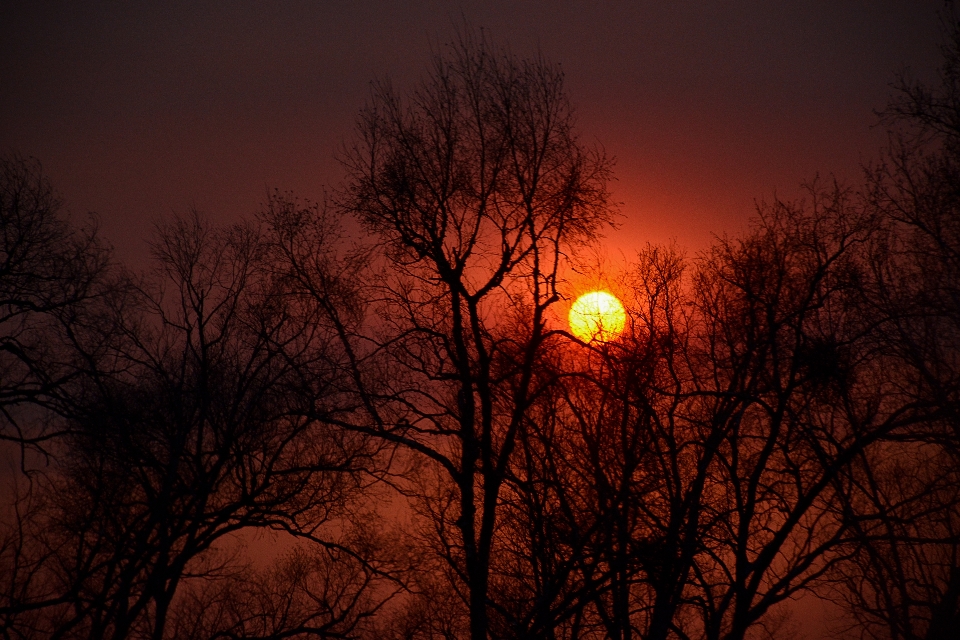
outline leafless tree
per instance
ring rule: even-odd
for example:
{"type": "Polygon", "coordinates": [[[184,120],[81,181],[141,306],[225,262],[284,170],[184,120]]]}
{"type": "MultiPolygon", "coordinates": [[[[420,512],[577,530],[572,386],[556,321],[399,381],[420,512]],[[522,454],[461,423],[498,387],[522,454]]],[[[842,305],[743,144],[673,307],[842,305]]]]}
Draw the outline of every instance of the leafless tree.
{"type": "Polygon", "coordinates": [[[0,159],[0,332],[0,439],[23,445],[39,446],[55,434],[54,421],[36,418],[45,409],[61,409],[64,398],[60,391],[82,374],[88,364],[72,345],[73,331],[80,331],[83,323],[89,320],[88,306],[110,288],[110,257],[92,221],[83,226],[72,226],[63,210],[62,202],[36,160],[13,154],[0,159]]]}
{"type": "MultiPolygon", "coordinates": [[[[441,486],[420,505],[433,514],[435,539],[469,616],[471,638],[488,638],[489,610],[497,596],[490,589],[491,561],[498,547],[498,516],[503,487],[526,414],[542,390],[535,370],[554,336],[547,326],[547,311],[559,298],[558,285],[567,252],[592,237],[611,219],[605,187],[611,166],[600,150],[587,147],[575,136],[573,113],[565,95],[561,71],[541,60],[521,60],[467,34],[434,60],[429,77],[404,99],[384,83],[376,87],[370,104],[359,116],[358,141],[343,157],[349,178],[335,201],[342,212],[356,217],[376,241],[363,295],[375,303],[361,336],[344,326],[344,338],[351,347],[354,380],[366,414],[348,426],[399,447],[406,459],[438,469],[441,486]]],[[[323,279],[304,256],[290,253],[306,294],[323,292],[323,279]]]]}
{"type": "MultiPolygon", "coordinates": [[[[125,339],[118,357],[124,366],[99,377],[69,418],[71,428],[58,455],[57,473],[47,476],[43,513],[27,544],[48,551],[36,590],[12,593],[4,609],[8,629],[27,629],[57,637],[165,638],[178,593],[227,569],[216,559],[235,533],[261,528],[281,529],[341,555],[352,553],[344,543],[351,497],[368,486],[377,448],[361,435],[341,430],[322,418],[351,410],[341,405],[339,345],[321,314],[286,297],[267,259],[272,255],[258,227],[247,224],[218,230],[193,214],[160,226],[153,248],[157,269],[116,312],[111,321],[125,339]]],[[[357,592],[324,613],[318,609],[292,625],[318,634],[325,623],[335,626],[369,604],[367,582],[384,577],[375,562],[354,551],[364,573],[357,592]]]]}
{"type": "Polygon", "coordinates": [[[801,593],[819,590],[849,556],[867,512],[857,507],[866,462],[900,442],[919,437],[944,419],[944,407],[933,398],[907,392],[898,357],[883,348],[890,322],[869,301],[873,241],[881,235],[881,220],[849,191],[812,186],[807,203],[762,205],[753,230],[741,238],[722,240],[692,266],[690,279],[681,283],[682,263],[677,257],[648,259],[639,271],[632,332],[619,341],[585,350],[581,364],[562,363],[556,381],[527,414],[529,435],[518,445],[526,456],[514,463],[509,494],[514,555],[527,564],[511,563],[497,586],[524,595],[506,615],[522,622],[527,635],[557,629],[571,637],[679,637],[742,638],[769,625],[780,606],[801,593]],[[537,613],[550,622],[542,628],[534,625],[537,613]],[[543,411],[544,399],[561,399],[543,411]],[[572,621],[561,630],[557,621],[572,621]]]}
{"type": "Polygon", "coordinates": [[[508,631],[501,636],[631,638],[649,609],[650,593],[641,576],[657,562],[660,548],[656,526],[646,509],[651,494],[662,489],[661,476],[653,471],[654,431],[649,424],[672,398],[661,392],[680,337],[672,305],[680,296],[678,289],[683,262],[676,250],[651,248],[640,254],[634,277],[620,288],[635,291],[634,304],[629,305],[631,320],[625,335],[615,342],[582,344],[571,339],[540,366],[552,382],[528,413],[518,448],[522,453],[511,466],[505,497],[505,543],[495,566],[496,589],[511,595],[510,608],[501,606],[497,617],[508,631]]]}
{"type": "Polygon", "coordinates": [[[938,84],[931,86],[901,76],[896,95],[882,115],[890,133],[890,143],[883,159],[867,173],[870,204],[888,222],[887,233],[875,251],[876,286],[870,292],[877,314],[889,318],[884,348],[895,358],[905,388],[918,398],[941,407],[943,419],[907,434],[865,462],[858,486],[859,546],[840,595],[864,638],[951,638],[960,619],[960,505],[956,491],[960,462],[960,274],[960,27],[955,15],[947,14],[944,26],[943,63],[938,84]]]}
{"type": "Polygon", "coordinates": [[[866,312],[862,296],[867,242],[877,230],[877,222],[840,188],[823,189],[813,185],[807,203],[761,206],[754,231],[737,240],[719,242],[701,265],[696,280],[696,307],[703,326],[694,351],[694,388],[699,407],[688,413],[699,441],[697,460],[697,504],[689,513],[698,521],[700,540],[690,566],[692,587],[687,590],[688,605],[700,611],[703,634],[709,638],[741,638],[779,603],[814,585],[836,561],[848,527],[843,515],[849,469],[860,453],[898,430],[929,418],[930,408],[901,398],[883,383],[883,362],[872,350],[875,321],[866,312]]]}

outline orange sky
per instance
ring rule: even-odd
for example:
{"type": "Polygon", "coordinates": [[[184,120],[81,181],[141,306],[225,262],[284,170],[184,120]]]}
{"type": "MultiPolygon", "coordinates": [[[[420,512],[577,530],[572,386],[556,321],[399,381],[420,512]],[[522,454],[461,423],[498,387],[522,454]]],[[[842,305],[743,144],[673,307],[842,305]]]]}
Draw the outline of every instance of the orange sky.
{"type": "Polygon", "coordinates": [[[400,87],[411,85],[431,55],[465,20],[523,55],[539,52],[563,66],[585,139],[598,141],[618,159],[614,195],[623,205],[623,228],[608,239],[613,253],[672,238],[696,251],[715,233],[736,232],[750,215],[755,198],[797,194],[797,184],[819,172],[857,179],[861,163],[873,159],[885,139],[871,111],[884,105],[895,73],[907,67],[931,79],[938,61],[938,0],[693,2],[603,1],[458,2],[405,0],[392,2],[178,3],[0,3],[0,148],[39,157],[74,212],[98,211],[106,234],[126,260],[140,261],[152,220],[194,206],[224,221],[255,211],[269,189],[277,187],[316,199],[341,177],[334,153],[351,135],[353,121],[375,78],[389,77],[400,87]]]}

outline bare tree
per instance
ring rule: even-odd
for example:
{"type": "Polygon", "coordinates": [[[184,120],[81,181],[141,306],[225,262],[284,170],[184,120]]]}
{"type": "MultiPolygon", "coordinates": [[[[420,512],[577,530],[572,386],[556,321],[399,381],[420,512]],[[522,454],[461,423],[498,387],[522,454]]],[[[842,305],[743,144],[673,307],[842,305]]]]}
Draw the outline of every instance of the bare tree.
{"type": "Polygon", "coordinates": [[[51,551],[36,589],[4,609],[10,629],[23,622],[53,637],[166,637],[178,593],[227,570],[217,558],[234,533],[260,528],[283,530],[355,559],[365,573],[355,595],[289,623],[306,631],[340,623],[369,605],[367,583],[385,574],[345,542],[350,499],[367,486],[377,450],[364,436],[335,427],[325,418],[351,409],[342,405],[338,341],[316,308],[303,307],[284,294],[268,259],[272,254],[257,226],[213,229],[195,214],[161,226],[153,246],[157,270],[111,318],[124,340],[118,358],[123,365],[99,377],[69,418],[71,427],[46,490],[44,515],[28,543],[51,551]],[[42,605],[42,619],[28,614],[42,605]]]}
{"type": "MultiPolygon", "coordinates": [[[[595,236],[610,219],[605,185],[611,168],[601,151],[588,148],[576,138],[572,110],[563,91],[563,74],[541,60],[520,60],[468,35],[435,59],[429,77],[404,99],[383,83],[375,89],[371,103],[360,115],[357,144],[346,153],[347,183],[336,202],[343,212],[357,217],[377,242],[363,295],[374,302],[364,335],[355,335],[344,325],[344,339],[351,345],[354,380],[366,414],[348,426],[400,447],[406,458],[438,469],[442,487],[422,505],[433,513],[436,542],[469,615],[471,638],[486,640],[489,632],[489,609],[496,595],[490,591],[491,560],[498,544],[498,516],[502,490],[526,414],[541,391],[535,370],[554,334],[547,326],[547,311],[559,298],[558,283],[567,251],[595,236]]],[[[304,293],[317,296],[324,280],[305,255],[290,254],[295,272],[301,275],[304,293]]]]}
{"type": "MultiPolygon", "coordinates": [[[[662,256],[643,262],[631,311],[633,330],[622,340],[584,350],[578,366],[576,357],[553,367],[561,373],[527,414],[529,435],[518,445],[525,456],[513,464],[508,496],[513,551],[524,563],[503,563],[498,584],[516,599],[504,617],[513,620],[515,634],[548,637],[555,631],[574,637],[682,637],[739,638],[774,625],[779,607],[801,593],[819,590],[849,556],[860,529],[878,510],[865,511],[860,497],[866,462],[905,441],[919,441],[944,418],[944,407],[933,398],[912,393],[899,357],[883,348],[890,322],[869,300],[873,243],[881,235],[880,219],[842,188],[826,190],[813,186],[808,203],[763,205],[753,231],[740,238],[720,241],[696,263],[692,278],[681,284],[682,262],[662,256]]],[[[949,510],[947,481],[939,476],[939,491],[919,494],[949,510]]]]}
{"type": "Polygon", "coordinates": [[[631,638],[647,625],[642,619],[649,614],[650,592],[642,577],[659,559],[658,527],[647,510],[651,494],[662,489],[662,475],[653,471],[654,431],[650,424],[673,398],[663,392],[680,337],[674,303],[682,297],[678,288],[683,267],[682,257],[673,249],[649,248],[638,256],[635,275],[620,287],[624,292],[635,291],[627,332],[615,342],[595,342],[585,345],[571,340],[542,363],[543,375],[553,380],[528,413],[518,448],[521,453],[511,466],[505,497],[505,544],[495,566],[497,591],[511,594],[510,607],[501,606],[497,617],[507,630],[501,636],[538,637],[594,637],[631,638]]]}
{"type": "Polygon", "coordinates": [[[383,579],[384,566],[375,559],[390,555],[378,540],[350,538],[348,543],[352,551],[308,544],[296,546],[269,568],[259,570],[243,567],[222,574],[218,580],[194,581],[183,589],[169,623],[170,637],[187,640],[258,638],[369,638],[384,637],[380,622],[381,612],[390,602],[391,584],[383,579]]]}
{"type": "Polygon", "coordinates": [[[703,632],[707,638],[741,638],[779,603],[814,585],[834,563],[848,527],[843,515],[849,469],[862,452],[895,432],[928,418],[927,406],[916,407],[884,385],[884,361],[873,354],[874,319],[867,315],[862,295],[867,241],[878,231],[876,221],[839,187],[824,191],[813,185],[807,204],[761,206],[755,230],[739,240],[719,242],[700,268],[696,282],[698,311],[704,325],[695,353],[695,386],[701,409],[688,413],[703,444],[696,466],[703,483],[695,513],[702,531],[691,567],[690,605],[701,611],[703,632]]]}
{"type": "Polygon", "coordinates": [[[96,227],[92,222],[82,227],[72,226],[62,210],[62,203],[37,161],[14,154],[0,159],[0,331],[0,439],[13,441],[21,445],[39,445],[54,435],[53,421],[36,419],[38,407],[57,409],[63,404],[62,388],[82,374],[87,364],[72,344],[72,332],[81,330],[86,307],[109,289],[109,252],[98,237],[96,227]]]}
{"type": "Polygon", "coordinates": [[[913,396],[940,407],[943,419],[900,437],[894,444],[865,460],[858,484],[858,535],[853,564],[839,592],[863,638],[945,638],[953,636],[960,617],[960,505],[956,491],[960,459],[960,266],[960,22],[948,12],[944,26],[943,63],[938,84],[932,86],[901,77],[896,85],[897,93],[881,116],[889,127],[890,144],[880,163],[868,173],[868,194],[872,208],[887,221],[887,233],[877,247],[874,263],[876,285],[870,292],[877,314],[889,318],[884,348],[896,361],[900,380],[913,396]]]}

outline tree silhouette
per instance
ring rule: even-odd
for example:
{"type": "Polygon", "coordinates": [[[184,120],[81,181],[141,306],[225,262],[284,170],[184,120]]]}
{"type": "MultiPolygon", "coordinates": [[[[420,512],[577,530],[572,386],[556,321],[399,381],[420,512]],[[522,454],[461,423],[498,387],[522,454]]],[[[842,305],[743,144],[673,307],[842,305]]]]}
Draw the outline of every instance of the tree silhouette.
{"type": "Polygon", "coordinates": [[[610,165],[601,153],[578,142],[559,70],[541,61],[520,60],[468,36],[435,59],[429,77],[404,100],[386,85],[378,85],[358,124],[358,143],[344,156],[349,178],[336,203],[341,210],[357,217],[376,240],[376,271],[364,292],[377,318],[364,336],[348,337],[355,346],[357,391],[363,400],[367,416],[347,427],[384,439],[440,472],[439,494],[422,496],[435,518],[437,542],[469,613],[471,638],[488,638],[491,559],[496,550],[500,497],[526,413],[540,392],[536,366],[554,335],[547,327],[547,310],[559,299],[558,280],[567,251],[591,238],[610,220],[605,186],[610,165]],[[382,374],[374,387],[360,366],[360,360],[382,374]]]}
{"type": "Polygon", "coordinates": [[[91,322],[90,304],[109,289],[109,252],[98,238],[96,226],[91,222],[80,228],[71,227],[62,210],[62,202],[36,160],[13,154],[0,159],[0,323],[0,438],[22,445],[40,446],[56,434],[50,421],[37,421],[23,415],[27,404],[35,413],[37,406],[62,411],[69,396],[62,394],[63,387],[75,382],[89,365],[86,358],[95,355],[79,353],[70,345],[86,323],[91,322]]]}
{"type": "Polygon", "coordinates": [[[871,293],[877,310],[890,319],[884,346],[899,361],[897,378],[915,396],[941,408],[942,420],[906,435],[868,462],[859,485],[859,535],[855,558],[856,568],[845,581],[841,596],[864,637],[947,638],[954,634],[960,615],[960,523],[956,489],[960,464],[960,363],[957,358],[960,348],[960,215],[960,27],[954,15],[945,24],[944,60],[938,85],[930,86],[900,77],[896,95],[881,116],[890,128],[890,147],[868,176],[869,205],[888,222],[887,233],[876,252],[877,285],[871,293]]]}
{"type": "MultiPolygon", "coordinates": [[[[4,609],[14,630],[35,624],[35,632],[60,637],[167,637],[166,625],[183,584],[208,581],[224,570],[219,559],[231,534],[264,527],[285,530],[349,557],[350,549],[344,546],[349,500],[366,485],[362,474],[373,467],[377,448],[359,435],[332,427],[317,417],[343,411],[338,399],[337,343],[324,337],[325,324],[314,310],[289,305],[265,261],[270,254],[260,230],[250,225],[215,230],[194,214],[160,227],[153,246],[157,275],[139,284],[111,319],[114,331],[123,337],[116,350],[117,367],[102,373],[68,419],[69,429],[54,472],[48,476],[43,517],[22,543],[53,550],[32,592],[21,590],[4,609]],[[24,615],[40,608],[43,621],[24,615]],[[336,519],[338,526],[325,534],[324,525],[336,519]]],[[[383,577],[374,562],[362,562],[363,581],[383,577]]],[[[337,616],[355,617],[346,600],[337,616]]],[[[365,596],[353,604],[368,607],[365,596]]]]}

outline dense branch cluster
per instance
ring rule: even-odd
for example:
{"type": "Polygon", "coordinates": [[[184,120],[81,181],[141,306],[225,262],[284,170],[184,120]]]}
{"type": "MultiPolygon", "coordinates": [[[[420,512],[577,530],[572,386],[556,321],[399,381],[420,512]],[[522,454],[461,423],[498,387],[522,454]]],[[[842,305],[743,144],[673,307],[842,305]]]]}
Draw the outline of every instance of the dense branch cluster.
{"type": "Polygon", "coordinates": [[[5,456],[0,537],[0,628],[5,638],[472,638],[746,639],[795,637],[791,611],[814,598],[832,603],[834,631],[863,638],[948,639],[960,623],[960,288],[960,39],[948,44],[941,87],[906,83],[887,113],[892,146],[859,189],[815,180],[798,202],[762,203],[748,232],[719,240],[693,260],[674,247],[643,247],[622,274],[606,274],[627,308],[627,327],[616,340],[581,342],[559,323],[578,249],[593,243],[615,219],[607,189],[612,167],[604,152],[579,140],[559,69],[540,60],[523,61],[469,35],[437,58],[426,80],[407,96],[378,85],[359,119],[356,144],[344,153],[345,185],[322,207],[279,192],[249,221],[217,228],[195,212],[158,225],[152,241],[153,271],[136,275],[115,264],[92,224],[73,225],[37,162],[13,155],[0,164],[0,440],[5,456]],[[366,233],[351,241],[347,217],[366,233]]]}

